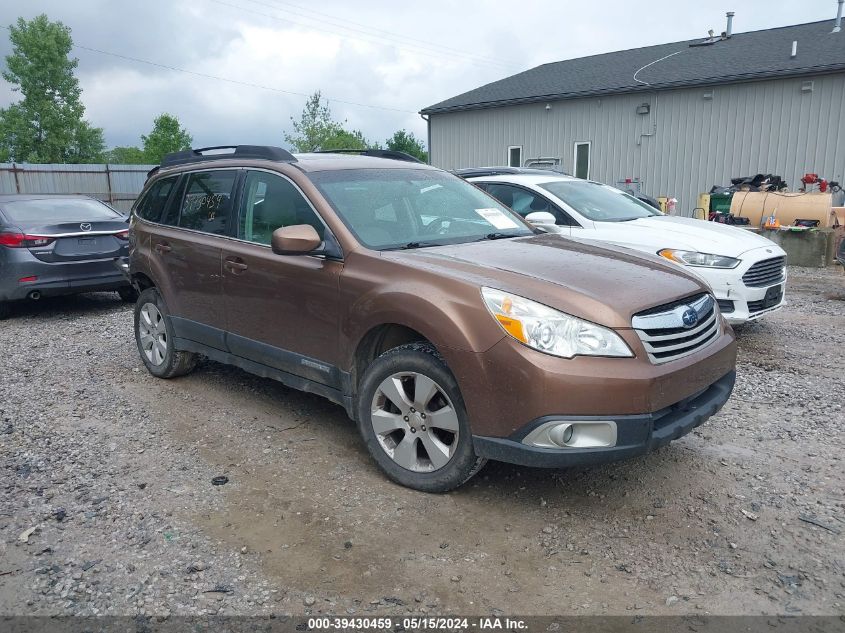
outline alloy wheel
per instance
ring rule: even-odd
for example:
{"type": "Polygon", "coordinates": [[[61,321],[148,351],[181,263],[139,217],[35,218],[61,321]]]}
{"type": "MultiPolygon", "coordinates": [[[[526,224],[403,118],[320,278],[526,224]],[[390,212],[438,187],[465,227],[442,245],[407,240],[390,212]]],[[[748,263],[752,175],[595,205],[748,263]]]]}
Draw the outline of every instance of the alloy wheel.
{"type": "Polygon", "coordinates": [[[377,439],[382,448],[399,466],[414,472],[432,472],[444,467],[454,455],[459,440],[459,422],[456,410],[443,388],[430,378],[417,372],[402,372],[391,375],[382,381],[374,394],[371,410],[371,423],[377,439]]]}
{"type": "Polygon", "coordinates": [[[149,362],[157,366],[162,364],[166,356],[168,343],[165,321],[159,309],[152,303],[145,303],[141,308],[138,323],[139,338],[142,350],[149,362]]]}

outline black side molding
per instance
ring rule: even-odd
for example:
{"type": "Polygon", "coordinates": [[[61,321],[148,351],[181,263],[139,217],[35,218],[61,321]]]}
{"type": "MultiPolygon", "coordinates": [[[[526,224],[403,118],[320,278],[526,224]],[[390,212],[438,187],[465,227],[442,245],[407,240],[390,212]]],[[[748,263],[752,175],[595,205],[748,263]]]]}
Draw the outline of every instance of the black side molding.
{"type": "Polygon", "coordinates": [[[177,338],[175,344],[177,349],[199,353],[214,361],[237,367],[255,375],[276,380],[287,386],[300,391],[317,394],[337,404],[344,406],[349,414],[349,404],[341,390],[260,363],[186,339],[177,338]]]}

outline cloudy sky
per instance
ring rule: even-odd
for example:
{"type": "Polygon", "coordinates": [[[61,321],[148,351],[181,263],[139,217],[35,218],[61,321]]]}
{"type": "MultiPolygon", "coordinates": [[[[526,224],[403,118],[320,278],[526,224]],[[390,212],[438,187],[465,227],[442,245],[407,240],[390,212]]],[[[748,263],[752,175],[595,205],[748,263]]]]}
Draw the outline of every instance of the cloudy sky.
{"type": "MultiPolygon", "coordinates": [[[[708,29],[724,30],[725,10],[735,10],[735,32],[834,18],[836,0],[700,0],[696,2],[669,0],[578,2],[563,0],[397,2],[385,0],[323,0],[318,3],[299,0],[31,0],[24,3],[6,0],[0,3],[0,25],[42,13],[71,27],[88,121],[103,128],[108,146],[138,144],[155,116],[164,111],[177,115],[194,137],[195,146],[238,143],[283,144],[283,133],[290,128],[290,118],[300,113],[307,95],[319,89],[328,100],[335,117],[362,131],[367,138],[382,141],[403,127],[425,139],[425,124],[417,113],[423,107],[539,64],[593,54],[704,36],[708,29]]],[[[0,78],[0,108],[17,97],[0,78]]],[[[0,30],[0,57],[9,53],[8,31],[0,30]]]]}

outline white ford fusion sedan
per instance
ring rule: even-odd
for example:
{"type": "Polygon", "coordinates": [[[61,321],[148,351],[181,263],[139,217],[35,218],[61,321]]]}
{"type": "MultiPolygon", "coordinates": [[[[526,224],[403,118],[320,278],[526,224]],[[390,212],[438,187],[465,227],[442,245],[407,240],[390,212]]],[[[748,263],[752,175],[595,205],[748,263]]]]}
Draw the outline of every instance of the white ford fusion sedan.
{"type": "Polygon", "coordinates": [[[699,274],[712,288],[722,313],[731,324],[741,324],[777,310],[783,306],[786,277],[786,253],[770,240],[746,229],[696,219],[666,215],[623,191],[603,184],[542,170],[515,168],[476,168],[455,172],[483,189],[533,223],[546,230],[577,238],[611,243],[664,257],[699,274]]]}

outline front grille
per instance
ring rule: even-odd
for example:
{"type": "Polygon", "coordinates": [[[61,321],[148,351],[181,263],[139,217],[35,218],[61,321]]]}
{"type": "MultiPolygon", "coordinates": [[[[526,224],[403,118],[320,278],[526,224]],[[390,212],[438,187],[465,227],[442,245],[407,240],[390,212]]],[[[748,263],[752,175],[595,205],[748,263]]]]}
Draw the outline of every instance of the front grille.
{"type": "Polygon", "coordinates": [[[734,302],[731,300],[721,299],[717,300],[720,311],[724,314],[732,313],[735,308],[734,302]]]}
{"type": "Polygon", "coordinates": [[[719,312],[716,302],[710,294],[703,294],[638,313],[632,320],[632,324],[652,362],[656,364],[663,363],[682,358],[699,350],[717,339],[721,330],[719,312]],[[696,320],[688,326],[683,319],[686,312],[689,316],[690,310],[695,313],[696,320]]]}
{"type": "Polygon", "coordinates": [[[784,281],[784,269],[786,261],[786,257],[775,257],[758,262],[751,266],[749,270],[743,275],[742,279],[746,286],[753,287],[762,287],[776,284],[784,281]]]}

